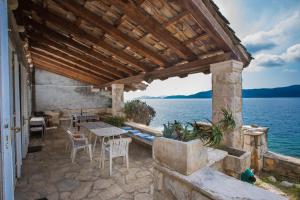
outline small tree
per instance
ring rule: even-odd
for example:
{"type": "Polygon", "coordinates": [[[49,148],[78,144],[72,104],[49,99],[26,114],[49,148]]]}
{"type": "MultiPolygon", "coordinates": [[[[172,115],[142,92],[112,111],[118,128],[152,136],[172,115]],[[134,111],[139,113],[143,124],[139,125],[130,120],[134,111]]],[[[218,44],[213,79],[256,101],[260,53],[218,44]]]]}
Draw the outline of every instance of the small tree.
{"type": "Polygon", "coordinates": [[[125,105],[125,113],[127,118],[132,120],[137,123],[141,123],[147,125],[149,125],[152,119],[155,117],[156,113],[154,109],[150,106],[146,104],[146,103],[139,100],[131,100],[133,101],[126,102],[125,105]]]}

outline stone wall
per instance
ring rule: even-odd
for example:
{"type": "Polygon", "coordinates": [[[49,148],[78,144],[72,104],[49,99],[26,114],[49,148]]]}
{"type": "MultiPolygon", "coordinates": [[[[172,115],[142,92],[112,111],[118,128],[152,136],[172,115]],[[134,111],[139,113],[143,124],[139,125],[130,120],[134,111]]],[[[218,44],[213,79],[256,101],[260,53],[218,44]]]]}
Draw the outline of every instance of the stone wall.
{"type": "Polygon", "coordinates": [[[264,127],[250,126],[243,126],[242,130],[243,130],[244,141],[243,150],[251,152],[251,168],[256,169],[254,170],[258,173],[262,170],[263,166],[263,156],[267,151],[268,150],[267,143],[267,138],[268,128],[264,127]]]}
{"type": "Polygon", "coordinates": [[[46,111],[51,110],[58,111],[66,113],[76,111],[80,111],[81,108],[86,109],[100,111],[104,110],[107,108],[111,108],[112,101],[111,98],[111,91],[99,91],[94,92],[90,86],[84,83],[42,70],[36,69],[35,72],[35,85],[33,86],[34,94],[33,92],[34,111],[46,111]]]}
{"type": "Polygon", "coordinates": [[[264,154],[263,169],[264,171],[272,173],[272,174],[286,177],[294,179],[299,182],[300,172],[300,159],[298,159],[294,157],[286,156],[268,151],[268,152],[264,154]]]}

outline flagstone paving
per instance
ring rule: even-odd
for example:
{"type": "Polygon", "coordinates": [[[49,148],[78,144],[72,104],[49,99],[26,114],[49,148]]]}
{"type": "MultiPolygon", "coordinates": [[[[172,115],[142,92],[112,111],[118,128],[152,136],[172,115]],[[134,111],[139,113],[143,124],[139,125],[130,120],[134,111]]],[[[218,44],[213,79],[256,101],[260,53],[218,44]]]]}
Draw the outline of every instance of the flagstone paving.
{"type": "Polygon", "coordinates": [[[42,144],[43,148],[41,152],[31,153],[27,154],[27,158],[23,162],[23,168],[22,177],[17,181],[15,195],[15,200],[33,200],[46,197],[49,200],[59,200],[72,199],[77,200],[81,199],[94,200],[125,199],[144,200],[148,200],[152,199],[153,187],[153,179],[152,174],[153,164],[152,155],[150,150],[136,143],[131,143],[129,153],[130,165],[128,171],[121,158],[115,159],[113,163],[113,175],[109,178],[109,165],[107,161],[105,164],[105,169],[101,171],[99,167],[99,145],[94,154],[93,162],[89,163],[89,158],[86,152],[82,151],[78,153],[76,158],[75,163],[71,164],[70,153],[65,150],[65,146],[67,139],[63,130],[61,127],[56,130],[52,130],[47,132],[44,140],[36,139],[31,139],[31,145],[38,145],[42,144]]]}

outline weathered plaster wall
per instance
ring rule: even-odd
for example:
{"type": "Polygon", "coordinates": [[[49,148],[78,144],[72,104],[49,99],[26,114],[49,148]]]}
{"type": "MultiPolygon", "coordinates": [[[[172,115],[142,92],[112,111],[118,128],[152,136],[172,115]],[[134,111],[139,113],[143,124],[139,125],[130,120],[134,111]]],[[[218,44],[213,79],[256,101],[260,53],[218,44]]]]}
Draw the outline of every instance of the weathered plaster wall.
{"type": "Polygon", "coordinates": [[[35,91],[33,96],[34,100],[34,107],[35,111],[43,111],[50,110],[61,111],[77,109],[110,108],[112,103],[111,102],[111,91],[106,91],[92,92],[91,88],[87,84],[74,80],[70,79],[66,77],[55,74],[42,70],[36,69],[35,74],[35,85],[33,86],[35,91]]]}

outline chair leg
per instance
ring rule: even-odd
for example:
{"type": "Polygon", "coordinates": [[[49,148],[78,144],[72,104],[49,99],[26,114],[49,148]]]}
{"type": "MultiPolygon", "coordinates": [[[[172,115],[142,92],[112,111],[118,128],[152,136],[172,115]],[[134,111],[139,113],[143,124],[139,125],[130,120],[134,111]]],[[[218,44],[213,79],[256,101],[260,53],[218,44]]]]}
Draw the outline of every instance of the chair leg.
{"type": "Polygon", "coordinates": [[[76,155],[77,149],[74,148],[73,151],[72,163],[74,163],[76,155]]]}
{"type": "Polygon", "coordinates": [[[72,149],[71,148],[71,153],[70,157],[72,160],[73,156],[74,150],[72,149]]]}
{"type": "Polygon", "coordinates": [[[126,155],[126,163],[127,171],[129,168],[129,158],[127,153],[126,155]]]}
{"type": "Polygon", "coordinates": [[[110,164],[110,177],[112,174],[112,156],[110,154],[109,166],[110,164]]]}
{"type": "Polygon", "coordinates": [[[88,148],[90,159],[91,163],[92,161],[92,152],[91,143],[90,145],[89,143],[88,148]]]}
{"type": "Polygon", "coordinates": [[[95,149],[98,137],[96,135],[95,138],[93,149],[93,152],[95,152],[95,149]]]}
{"type": "Polygon", "coordinates": [[[67,152],[69,147],[69,142],[66,143],[66,147],[65,151],[67,152]]]}

